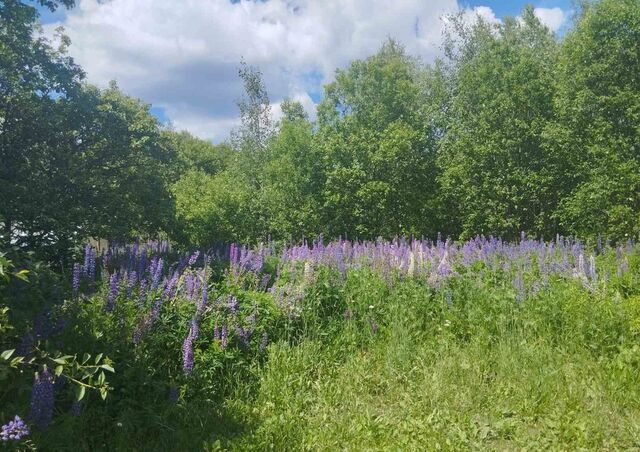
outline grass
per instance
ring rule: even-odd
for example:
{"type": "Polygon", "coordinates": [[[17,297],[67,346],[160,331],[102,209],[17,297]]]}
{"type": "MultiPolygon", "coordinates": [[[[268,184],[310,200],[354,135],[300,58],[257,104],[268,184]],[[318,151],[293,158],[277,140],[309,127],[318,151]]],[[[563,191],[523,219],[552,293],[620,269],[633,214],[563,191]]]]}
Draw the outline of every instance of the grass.
{"type": "MultiPolygon", "coordinates": [[[[414,282],[407,281],[396,286],[386,299],[368,300],[384,304],[386,315],[385,324],[376,335],[361,331],[354,321],[329,341],[311,337],[294,346],[283,342],[270,346],[266,367],[262,370],[254,399],[229,401],[229,407],[243,415],[251,425],[244,434],[217,445],[232,450],[563,450],[591,449],[599,450],[640,448],[640,404],[639,351],[636,337],[619,337],[634,320],[626,314],[637,308],[640,298],[632,298],[623,303],[595,297],[570,283],[558,281],[549,293],[518,307],[508,295],[488,286],[458,291],[450,309],[414,282]],[[358,337],[371,336],[364,344],[358,337]]],[[[367,284],[370,274],[360,284],[367,284]]]]}

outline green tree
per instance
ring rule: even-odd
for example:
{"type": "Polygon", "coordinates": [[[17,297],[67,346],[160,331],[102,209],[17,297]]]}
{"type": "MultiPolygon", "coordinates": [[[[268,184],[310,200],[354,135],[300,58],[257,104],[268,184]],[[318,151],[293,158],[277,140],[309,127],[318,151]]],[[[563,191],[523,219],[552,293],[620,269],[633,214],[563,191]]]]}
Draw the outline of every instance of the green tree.
{"type": "Polygon", "coordinates": [[[560,53],[557,74],[557,93],[554,104],[557,120],[549,124],[546,130],[547,146],[555,158],[553,163],[555,186],[563,197],[556,215],[564,231],[583,237],[596,237],[599,233],[616,240],[640,233],[640,76],[640,2],[636,0],[604,0],[585,9],[574,29],[567,34],[560,53]]]}
{"type": "MultiPolygon", "coordinates": [[[[114,86],[102,91],[82,83],[83,72],[66,53],[69,40],[60,33],[58,49],[40,34],[36,27],[37,11],[33,7],[14,1],[4,1],[0,10],[0,167],[0,213],[5,244],[10,241],[48,255],[63,259],[74,244],[90,236],[111,237],[125,237],[139,233],[152,233],[164,228],[173,215],[171,198],[168,189],[171,174],[166,170],[172,159],[171,150],[163,143],[158,122],[149,112],[149,106],[124,95],[114,86]]],[[[44,2],[45,6],[55,7],[57,2],[44,2]]]]}
{"type": "Polygon", "coordinates": [[[261,184],[260,201],[266,221],[266,235],[280,239],[288,239],[315,238],[321,231],[319,223],[321,214],[319,194],[322,188],[323,177],[321,160],[314,142],[313,127],[300,103],[285,100],[282,105],[284,115],[276,135],[270,144],[268,151],[268,159],[261,171],[261,184]]]}
{"type": "Polygon", "coordinates": [[[520,19],[506,18],[502,24],[490,24],[479,18],[472,24],[454,19],[454,32],[447,41],[451,97],[447,106],[446,133],[440,144],[438,162],[442,172],[440,178],[447,223],[453,226],[452,232],[468,237],[478,233],[499,235],[509,238],[515,237],[522,231],[538,235],[550,235],[557,231],[551,218],[557,199],[549,183],[548,157],[542,145],[542,132],[553,114],[553,73],[556,51],[556,42],[553,35],[535,16],[532,7],[526,7],[520,19]]]}
{"type": "Polygon", "coordinates": [[[354,62],[346,69],[337,71],[335,81],[325,87],[325,97],[318,108],[319,122],[318,144],[323,154],[326,173],[326,182],[323,190],[324,204],[324,219],[331,235],[350,234],[365,237],[434,234],[435,228],[433,204],[436,196],[435,173],[435,149],[434,138],[429,122],[425,120],[425,111],[429,106],[423,95],[420,64],[416,60],[408,56],[399,44],[390,39],[374,57],[354,62]]]}

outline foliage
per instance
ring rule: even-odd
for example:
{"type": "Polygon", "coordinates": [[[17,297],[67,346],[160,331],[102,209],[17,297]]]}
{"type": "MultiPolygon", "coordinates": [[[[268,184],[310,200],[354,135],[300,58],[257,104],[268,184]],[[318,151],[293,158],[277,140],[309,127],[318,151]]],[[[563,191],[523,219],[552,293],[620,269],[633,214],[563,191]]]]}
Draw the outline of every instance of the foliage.
{"type": "Polygon", "coordinates": [[[640,82],[637,75],[640,70],[640,57],[637,51],[637,43],[640,36],[640,4],[634,0],[615,1],[604,0],[587,9],[580,20],[564,40],[557,68],[557,95],[554,99],[556,118],[547,124],[548,147],[556,155],[555,170],[559,185],[564,183],[560,203],[556,214],[563,229],[569,233],[593,237],[603,233],[615,240],[640,233],[640,170],[640,82]]]}
{"type": "Polygon", "coordinates": [[[449,101],[446,135],[441,142],[439,154],[440,178],[445,205],[449,212],[449,221],[457,225],[457,232],[467,237],[480,233],[498,234],[507,237],[517,237],[521,230],[548,237],[559,232],[550,218],[559,199],[548,179],[549,157],[542,146],[542,130],[552,116],[553,72],[556,44],[550,32],[535,17],[532,6],[523,11],[521,22],[511,18],[500,24],[494,25],[479,21],[468,26],[461,18],[454,24],[460,29],[456,34],[466,37],[451,60],[452,70],[453,95],[449,101]]]}

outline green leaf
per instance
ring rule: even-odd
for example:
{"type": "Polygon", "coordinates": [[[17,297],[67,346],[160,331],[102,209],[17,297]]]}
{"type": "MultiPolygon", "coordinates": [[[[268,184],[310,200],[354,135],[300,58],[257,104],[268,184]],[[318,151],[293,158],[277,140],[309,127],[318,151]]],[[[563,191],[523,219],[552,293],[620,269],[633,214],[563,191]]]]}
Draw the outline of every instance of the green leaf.
{"type": "Polygon", "coordinates": [[[101,387],[100,390],[100,394],[102,399],[105,400],[108,394],[108,390],[107,387],[101,387]]]}
{"type": "Polygon", "coordinates": [[[100,367],[104,369],[113,373],[115,373],[115,371],[113,367],[107,364],[102,364],[100,367]]]}
{"type": "Polygon", "coordinates": [[[77,401],[81,401],[84,397],[86,392],[86,390],[85,386],[77,386],[76,389],[76,399],[77,401]]]}
{"type": "Polygon", "coordinates": [[[15,351],[15,349],[9,349],[11,350],[6,350],[1,353],[0,356],[1,358],[8,361],[15,351]]]}
{"type": "Polygon", "coordinates": [[[59,377],[62,373],[64,369],[64,366],[60,365],[57,365],[55,369],[55,375],[59,377]]]}

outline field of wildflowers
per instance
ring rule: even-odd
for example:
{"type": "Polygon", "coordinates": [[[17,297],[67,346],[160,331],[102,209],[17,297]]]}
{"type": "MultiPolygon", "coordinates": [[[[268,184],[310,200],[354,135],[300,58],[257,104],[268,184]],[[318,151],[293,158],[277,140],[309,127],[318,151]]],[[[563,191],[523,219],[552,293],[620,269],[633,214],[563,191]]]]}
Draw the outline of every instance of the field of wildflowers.
{"type": "Polygon", "coordinates": [[[100,255],[87,245],[84,258],[73,267],[68,299],[38,320],[3,357],[3,370],[17,390],[2,397],[2,444],[15,448],[111,450],[312,450],[459,449],[564,448],[623,449],[640,447],[640,249],[633,241],[616,245],[598,242],[589,247],[578,241],[559,237],[550,243],[523,237],[515,243],[480,236],[463,243],[442,240],[346,241],[304,243],[292,246],[270,243],[251,248],[235,245],[210,250],[178,251],[165,241],[113,246],[100,255]],[[38,353],[45,341],[63,342],[68,356],[43,356],[38,353]]]}

